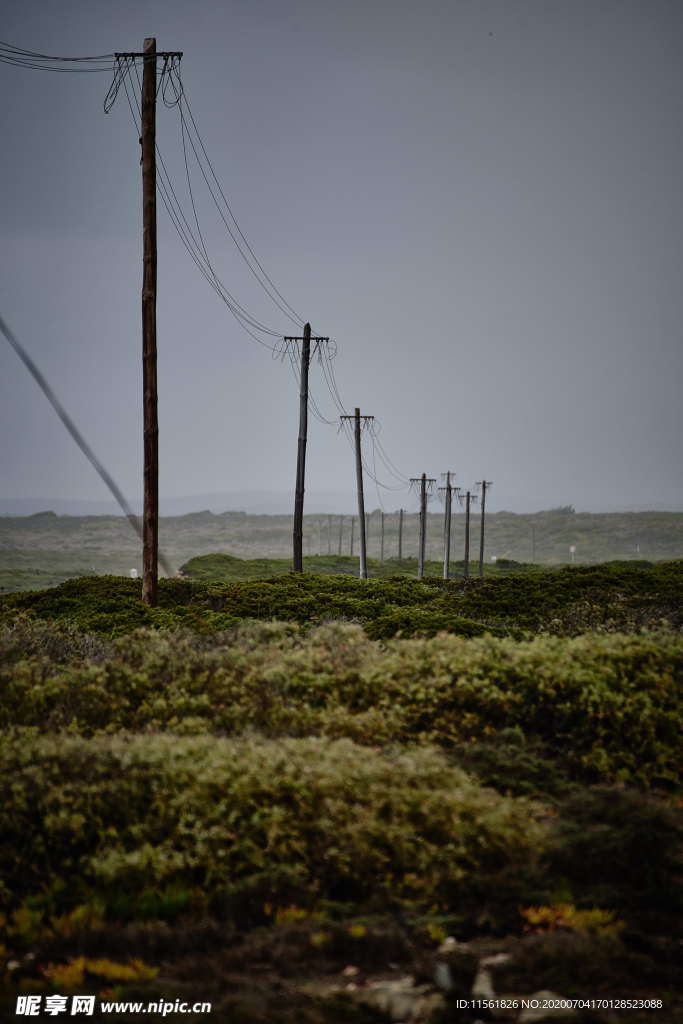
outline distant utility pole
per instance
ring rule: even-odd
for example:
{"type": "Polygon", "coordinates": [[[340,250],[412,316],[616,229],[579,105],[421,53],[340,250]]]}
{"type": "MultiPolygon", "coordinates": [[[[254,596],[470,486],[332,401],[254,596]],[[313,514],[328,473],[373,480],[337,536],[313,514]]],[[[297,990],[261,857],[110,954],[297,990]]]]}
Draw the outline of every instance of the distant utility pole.
{"type": "Polygon", "coordinates": [[[356,464],[359,532],[360,536],[360,560],[359,575],[361,579],[367,579],[366,525],[364,502],[362,465],[361,434],[362,427],[374,420],[374,416],[366,415],[361,416],[360,409],[355,407],[354,417],[345,415],[340,417],[341,422],[354,420],[354,429],[356,464]]]}
{"type": "Polygon", "coordinates": [[[464,578],[469,578],[469,550],[470,528],[470,512],[471,504],[476,503],[477,497],[468,490],[465,495],[458,494],[458,498],[461,504],[465,503],[465,542],[464,555],[463,574],[464,578]]]}
{"type": "Polygon", "coordinates": [[[341,556],[342,554],[343,527],[344,520],[344,516],[342,515],[339,520],[339,527],[338,550],[338,555],[341,556]]]}
{"type": "Polygon", "coordinates": [[[383,563],[384,561],[384,536],[385,516],[383,510],[380,514],[380,562],[383,563]]]}
{"type": "Polygon", "coordinates": [[[402,559],[402,545],[403,523],[404,510],[401,508],[399,511],[398,538],[398,557],[399,563],[402,559]]]}
{"type": "Polygon", "coordinates": [[[311,340],[318,344],[329,341],[328,338],[318,337],[311,339],[311,323],[305,323],[303,337],[285,336],[284,345],[302,342],[300,369],[300,412],[297,457],[293,538],[293,571],[303,572],[303,517],[305,482],[305,470],[309,400],[308,387],[311,340]]]}
{"type": "Polygon", "coordinates": [[[451,542],[452,497],[454,490],[457,496],[457,488],[453,488],[451,484],[451,472],[449,471],[445,474],[446,484],[444,488],[440,488],[440,492],[444,494],[444,550],[443,573],[443,579],[447,580],[449,576],[450,550],[451,542]]]}
{"type": "Polygon", "coordinates": [[[481,516],[480,539],[479,570],[479,576],[483,579],[484,571],[484,548],[485,514],[486,491],[492,486],[492,481],[486,481],[485,479],[477,483],[477,487],[481,487],[481,516]]]}
{"type": "Polygon", "coordinates": [[[427,478],[424,472],[420,478],[411,478],[411,485],[415,485],[420,484],[420,513],[419,524],[420,528],[418,558],[418,578],[422,579],[424,576],[424,571],[426,544],[427,520],[427,492],[435,482],[435,478],[427,478]]]}

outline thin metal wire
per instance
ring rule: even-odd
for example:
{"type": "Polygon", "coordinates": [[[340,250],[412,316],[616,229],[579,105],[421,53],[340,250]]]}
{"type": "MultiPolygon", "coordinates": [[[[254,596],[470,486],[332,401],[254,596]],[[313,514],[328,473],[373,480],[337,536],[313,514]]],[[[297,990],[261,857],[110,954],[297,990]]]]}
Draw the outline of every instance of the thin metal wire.
{"type": "MultiPolygon", "coordinates": [[[[143,532],[139,519],[133,512],[122,491],[87,442],[56,395],[44,375],[0,315],[0,331],[28,370],[53,408],[55,412],[74,441],[93,467],[112,494],[139,538],[143,541],[143,532]]],[[[167,559],[159,552],[159,561],[167,576],[174,576],[174,571],[167,559]]]]}
{"type": "MultiPolygon", "coordinates": [[[[162,154],[157,145],[156,149],[159,160],[161,172],[158,178],[159,192],[172,224],[193,261],[202,274],[230,311],[242,328],[256,343],[272,352],[274,347],[262,340],[250,328],[249,324],[258,330],[262,327],[243,309],[224,287],[211,267],[204,266],[201,250],[188,223],[176,194],[162,154]]],[[[127,79],[124,74],[123,83],[129,107],[138,135],[140,131],[140,106],[137,98],[134,106],[129,93],[127,79]]],[[[141,81],[136,67],[136,77],[139,89],[141,89],[141,81]]],[[[279,338],[279,332],[268,332],[279,338]]]]}

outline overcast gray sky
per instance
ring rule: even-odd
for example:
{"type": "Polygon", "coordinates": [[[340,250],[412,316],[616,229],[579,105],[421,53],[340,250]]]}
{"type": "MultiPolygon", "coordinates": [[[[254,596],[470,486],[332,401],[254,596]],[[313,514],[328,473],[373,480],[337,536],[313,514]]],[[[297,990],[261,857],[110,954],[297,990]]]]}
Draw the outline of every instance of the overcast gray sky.
{"type": "MultiPolygon", "coordinates": [[[[571,503],[584,510],[683,506],[680,450],[683,286],[682,124],[683,8],[678,0],[343,0],[192,0],[59,0],[5,0],[2,37],[22,48],[68,56],[141,49],[144,36],[156,35],[159,49],[183,50],[183,83],[215,170],[253,250],[288,302],[338,344],[336,374],[344,404],[378,416],[385,448],[405,476],[454,470],[465,487],[484,475],[495,483],[490,506],[522,510],[571,503]]],[[[140,337],[141,191],[138,140],[122,93],[108,117],[101,109],[110,74],[58,74],[0,65],[3,153],[0,188],[3,234],[0,310],[47,375],[92,445],[134,501],[142,482],[140,337]]],[[[159,288],[160,490],[166,496],[249,490],[293,491],[299,402],[292,374],[244,333],[193,265],[159,206],[159,288]]],[[[1,496],[109,497],[5,342],[0,349],[1,496]]],[[[202,227],[217,270],[242,304],[277,332],[294,329],[252,279],[195,175],[202,227]]],[[[307,490],[353,492],[352,452],[334,428],[311,420],[307,490]]],[[[159,141],[184,205],[189,209],[177,110],[159,106],[159,141]]],[[[337,413],[314,365],[311,388],[327,417],[337,413]]],[[[387,509],[411,504],[403,492],[382,493],[387,509]]]]}

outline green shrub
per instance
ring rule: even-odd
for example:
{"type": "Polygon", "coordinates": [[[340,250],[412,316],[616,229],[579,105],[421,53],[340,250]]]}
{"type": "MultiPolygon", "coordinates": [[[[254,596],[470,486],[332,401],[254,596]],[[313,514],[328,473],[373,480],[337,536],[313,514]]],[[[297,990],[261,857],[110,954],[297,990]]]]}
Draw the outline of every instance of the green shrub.
{"type": "Polygon", "coordinates": [[[186,580],[160,580],[158,608],[151,609],[141,603],[141,581],[111,577],[73,579],[51,590],[8,595],[0,598],[0,620],[10,621],[22,612],[49,621],[72,621],[80,630],[118,636],[140,627],[171,628],[181,624],[203,631],[222,630],[243,619],[277,619],[312,625],[337,618],[361,623],[374,638],[388,639],[397,633],[431,635],[443,630],[468,637],[488,632],[516,635],[522,629],[573,635],[592,629],[630,631],[666,620],[673,626],[683,625],[683,562],[633,568],[628,564],[585,567],[447,582],[437,579],[411,580],[400,577],[362,581],[345,575],[290,574],[228,583],[193,582],[186,580]]]}
{"type": "Polygon", "coordinates": [[[435,750],[381,751],[360,748],[348,740],[305,739],[274,742],[197,737],[124,735],[90,740],[67,736],[37,737],[28,729],[6,736],[0,756],[0,869],[14,900],[41,898],[61,910],[97,897],[112,909],[126,892],[134,900],[149,900],[149,889],[167,892],[198,889],[215,902],[245,899],[252,905],[309,905],[321,899],[367,903],[474,906],[483,881],[509,865],[533,861],[543,832],[531,803],[502,797],[477,785],[435,750]]]}
{"type": "MultiPolygon", "coordinates": [[[[69,730],[87,735],[124,729],[239,735],[250,729],[271,737],[319,735],[352,738],[361,744],[427,743],[466,753],[467,744],[501,745],[498,770],[488,755],[489,780],[504,784],[504,748],[519,747],[520,793],[534,774],[540,779],[543,761],[554,761],[567,776],[584,781],[631,781],[640,785],[675,788],[679,778],[680,681],[683,674],[683,639],[671,633],[631,635],[605,634],[566,638],[545,636],[523,641],[488,636],[470,639],[441,634],[433,638],[372,642],[358,625],[329,624],[307,632],[292,624],[254,623],[225,634],[143,631],[112,642],[109,657],[54,664],[37,654],[19,660],[15,638],[10,644],[11,656],[0,670],[0,727],[33,726],[42,731],[69,730]],[[525,757],[531,776],[524,776],[525,757]]],[[[33,633],[25,623],[24,636],[30,652],[58,643],[41,624],[33,633]]]]}

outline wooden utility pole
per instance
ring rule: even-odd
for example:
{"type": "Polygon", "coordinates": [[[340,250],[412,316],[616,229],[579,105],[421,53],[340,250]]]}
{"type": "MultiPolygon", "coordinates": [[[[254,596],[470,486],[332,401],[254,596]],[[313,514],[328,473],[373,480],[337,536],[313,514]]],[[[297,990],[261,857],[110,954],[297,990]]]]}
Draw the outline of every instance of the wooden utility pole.
{"type": "Polygon", "coordinates": [[[362,425],[374,420],[374,416],[365,415],[361,416],[360,409],[356,408],[353,416],[340,416],[341,421],[354,420],[354,433],[356,464],[356,469],[360,550],[359,577],[367,580],[366,522],[364,502],[362,462],[361,437],[362,425]]]}
{"type": "Polygon", "coordinates": [[[464,553],[463,574],[464,578],[469,578],[469,549],[470,527],[470,513],[471,503],[476,502],[476,495],[474,495],[468,490],[465,496],[458,495],[460,501],[465,503],[465,546],[464,553]]]}
{"type": "Polygon", "coordinates": [[[307,437],[309,392],[308,387],[311,339],[318,344],[329,341],[328,338],[317,337],[312,339],[310,323],[305,323],[302,337],[285,336],[284,341],[285,345],[292,343],[302,343],[300,369],[300,409],[295,492],[295,501],[293,535],[293,572],[303,572],[303,516],[305,485],[305,469],[307,437]]]}
{"type": "Polygon", "coordinates": [[[398,557],[399,563],[402,559],[402,544],[403,524],[403,520],[404,510],[401,508],[399,511],[398,538],[398,557]]]}
{"type": "Polygon", "coordinates": [[[418,555],[418,579],[424,578],[424,570],[426,546],[427,518],[427,492],[435,482],[435,478],[427,478],[424,472],[420,478],[411,478],[411,485],[420,484],[419,542],[418,555]]]}
{"type": "Polygon", "coordinates": [[[454,488],[451,485],[451,474],[449,470],[446,474],[446,486],[441,490],[444,495],[444,546],[443,579],[447,580],[449,576],[450,550],[451,540],[452,500],[452,496],[454,488]]]}
{"type": "Polygon", "coordinates": [[[295,501],[293,535],[293,571],[298,572],[303,572],[303,515],[305,484],[305,466],[307,439],[308,407],[308,384],[310,360],[310,348],[311,330],[310,323],[305,323],[302,341],[302,349],[300,369],[300,410],[295,493],[295,501]]]}
{"type": "Polygon", "coordinates": [[[144,60],[141,105],[141,132],[143,199],[143,274],[142,297],[143,370],[143,437],[144,459],[143,535],[143,572],[142,601],[150,606],[156,606],[158,574],[158,425],[156,320],[157,274],[156,175],[156,38],[146,38],[143,45],[144,60]]]}
{"type": "Polygon", "coordinates": [[[155,38],[146,38],[141,53],[115,53],[117,64],[130,57],[143,59],[143,76],[141,102],[141,151],[143,198],[143,272],[142,295],[143,413],[143,515],[142,519],[143,567],[142,599],[148,605],[155,606],[157,602],[158,564],[158,421],[156,322],[157,276],[156,181],[156,73],[157,57],[181,60],[181,52],[157,52],[155,38]]]}
{"type": "Polygon", "coordinates": [[[481,515],[480,538],[479,571],[480,578],[483,578],[484,572],[484,548],[485,526],[485,506],[487,489],[492,485],[492,481],[481,480],[476,486],[481,487],[481,515]]]}

